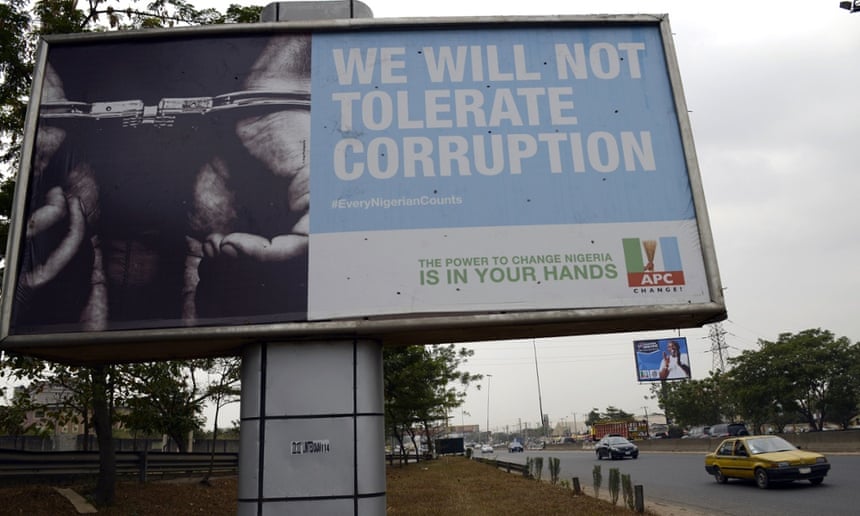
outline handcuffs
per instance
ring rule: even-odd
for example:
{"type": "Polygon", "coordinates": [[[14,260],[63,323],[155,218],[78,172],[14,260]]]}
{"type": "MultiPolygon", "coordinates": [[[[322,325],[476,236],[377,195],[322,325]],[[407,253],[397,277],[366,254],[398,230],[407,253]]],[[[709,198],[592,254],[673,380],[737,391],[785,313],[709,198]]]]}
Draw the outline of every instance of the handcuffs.
{"type": "Polygon", "coordinates": [[[120,121],[123,128],[134,128],[148,126],[159,128],[172,128],[177,118],[229,112],[239,109],[245,110],[253,108],[271,111],[290,109],[310,109],[310,96],[309,92],[291,91],[271,91],[254,90],[234,92],[212,97],[163,98],[155,105],[147,105],[140,100],[103,101],[90,103],[71,101],[49,101],[40,103],[39,118],[56,123],[73,120],[120,121]]]}

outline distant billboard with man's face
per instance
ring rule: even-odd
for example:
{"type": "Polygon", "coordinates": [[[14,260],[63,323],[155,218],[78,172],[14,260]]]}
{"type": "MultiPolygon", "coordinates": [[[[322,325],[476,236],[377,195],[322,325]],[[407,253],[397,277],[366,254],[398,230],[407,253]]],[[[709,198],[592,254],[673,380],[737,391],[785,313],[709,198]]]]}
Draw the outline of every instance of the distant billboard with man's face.
{"type": "Polygon", "coordinates": [[[666,339],[642,340],[634,341],[634,346],[637,374],[637,378],[640,382],[691,379],[690,360],[685,336],[666,339]]]}
{"type": "Polygon", "coordinates": [[[3,311],[4,348],[63,354],[63,346],[97,346],[106,358],[125,353],[128,358],[207,354],[211,342],[230,347],[252,339],[367,336],[389,342],[443,342],[697,326],[726,316],[667,18],[659,16],[429,20],[365,20],[327,27],[319,22],[49,38],[37,69],[12,234],[3,311]]]}

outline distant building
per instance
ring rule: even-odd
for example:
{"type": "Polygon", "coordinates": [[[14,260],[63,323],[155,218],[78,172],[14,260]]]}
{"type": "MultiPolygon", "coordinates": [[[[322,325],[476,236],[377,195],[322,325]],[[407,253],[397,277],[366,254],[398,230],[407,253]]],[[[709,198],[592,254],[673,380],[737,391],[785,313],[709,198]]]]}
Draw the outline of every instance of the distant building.
{"type": "Polygon", "coordinates": [[[34,408],[26,412],[23,426],[26,431],[31,432],[51,438],[53,451],[66,451],[76,449],[77,436],[85,430],[81,415],[69,407],[67,402],[72,396],[72,392],[62,386],[46,382],[36,382],[26,386],[15,387],[15,395],[27,395],[34,408]]]}

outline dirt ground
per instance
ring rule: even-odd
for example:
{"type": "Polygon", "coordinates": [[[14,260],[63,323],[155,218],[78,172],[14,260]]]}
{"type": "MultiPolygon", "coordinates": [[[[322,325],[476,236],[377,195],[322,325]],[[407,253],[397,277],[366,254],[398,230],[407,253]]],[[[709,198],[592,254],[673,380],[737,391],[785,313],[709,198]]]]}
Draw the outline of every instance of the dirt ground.
{"type": "MultiPolygon", "coordinates": [[[[116,487],[116,502],[112,507],[98,508],[98,514],[114,516],[140,516],[171,515],[182,516],[189,515],[235,516],[237,509],[237,495],[238,485],[235,477],[213,479],[210,486],[202,485],[198,482],[152,482],[144,484],[137,482],[119,482],[116,487]]],[[[70,516],[79,514],[70,501],[55,490],[53,486],[33,485],[0,487],[0,514],[8,515],[59,516],[70,516]]],[[[91,490],[90,486],[57,486],[70,487],[77,493],[86,498],[91,490]]]]}
{"type": "MultiPolygon", "coordinates": [[[[569,486],[554,485],[529,479],[460,457],[456,457],[400,466],[390,466],[387,471],[386,497],[389,515],[495,516],[499,514],[530,516],[534,514],[561,515],[603,515],[636,514],[623,507],[623,500],[614,505],[605,499],[609,493],[601,492],[601,500],[585,495],[575,496],[569,486]]],[[[134,481],[124,481],[117,484],[115,505],[98,509],[98,514],[112,516],[184,516],[189,515],[234,516],[237,511],[238,481],[236,477],[212,478],[210,486],[202,485],[195,479],[151,482],[144,484],[134,481]]],[[[86,499],[92,487],[85,485],[64,486],[25,485],[0,487],[0,515],[69,516],[78,514],[71,502],[60,494],[54,487],[71,488],[86,499]]],[[[666,516],[697,516],[693,513],[646,504],[646,514],[666,516]]],[[[583,489],[588,493],[591,487],[583,484],[583,489]]]]}

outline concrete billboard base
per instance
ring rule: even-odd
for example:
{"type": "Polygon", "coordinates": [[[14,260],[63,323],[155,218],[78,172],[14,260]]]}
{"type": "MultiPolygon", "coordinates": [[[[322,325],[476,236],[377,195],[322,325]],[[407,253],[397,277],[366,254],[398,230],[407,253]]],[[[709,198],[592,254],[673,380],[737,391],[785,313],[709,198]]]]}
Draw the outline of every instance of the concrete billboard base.
{"type": "Polygon", "coordinates": [[[380,342],[364,340],[340,340],[294,343],[266,343],[248,346],[243,353],[238,515],[242,516],[286,514],[377,515],[385,513],[384,421],[382,372],[382,348],[380,342]]]}

